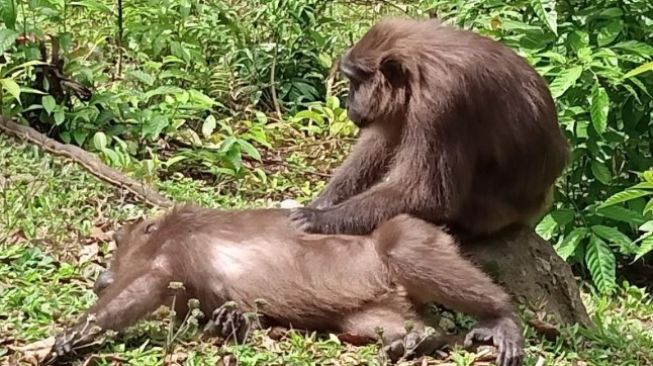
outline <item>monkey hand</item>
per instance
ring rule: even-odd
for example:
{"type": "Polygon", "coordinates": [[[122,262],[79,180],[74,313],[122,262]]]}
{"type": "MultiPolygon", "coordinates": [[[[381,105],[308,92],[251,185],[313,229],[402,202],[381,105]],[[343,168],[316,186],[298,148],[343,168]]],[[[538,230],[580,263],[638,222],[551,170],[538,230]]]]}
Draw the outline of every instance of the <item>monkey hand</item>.
{"type": "Polygon", "coordinates": [[[209,321],[206,325],[204,329],[205,332],[213,336],[217,336],[229,341],[229,339],[234,340],[238,343],[242,343],[246,340],[251,327],[249,319],[245,315],[235,308],[233,304],[229,303],[226,303],[214,311],[209,321]]]}
{"type": "Polygon", "coordinates": [[[503,317],[495,319],[481,321],[466,335],[464,343],[465,347],[471,346],[474,341],[487,342],[492,341],[493,345],[498,349],[496,364],[499,366],[521,366],[523,362],[522,337],[520,328],[514,320],[510,317],[503,317]]]}
{"type": "Polygon", "coordinates": [[[76,348],[87,346],[95,340],[96,336],[100,334],[103,331],[98,327],[93,325],[87,321],[83,321],[76,326],[56,336],[53,347],[54,354],[51,356],[55,358],[68,356],[74,353],[76,348]]]}
{"type": "Polygon", "coordinates": [[[329,233],[327,229],[326,215],[327,211],[324,210],[306,207],[292,209],[290,213],[290,219],[297,228],[303,231],[311,233],[322,233],[326,234],[329,233]]]}
{"type": "Polygon", "coordinates": [[[444,346],[446,343],[439,333],[435,332],[417,331],[412,330],[406,336],[401,339],[396,340],[385,346],[380,351],[380,358],[383,360],[389,360],[394,363],[401,359],[407,360],[416,357],[431,355],[436,351],[444,346]]]}

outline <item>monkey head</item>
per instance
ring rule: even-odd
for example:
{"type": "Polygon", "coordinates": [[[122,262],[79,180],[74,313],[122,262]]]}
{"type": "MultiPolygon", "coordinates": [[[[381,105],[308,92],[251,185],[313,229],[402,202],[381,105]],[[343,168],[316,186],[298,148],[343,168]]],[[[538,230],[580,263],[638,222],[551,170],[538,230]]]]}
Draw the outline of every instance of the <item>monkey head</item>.
{"type": "Polygon", "coordinates": [[[340,70],[350,83],[348,99],[348,117],[358,126],[362,128],[372,123],[394,121],[405,114],[410,96],[410,83],[418,71],[415,54],[417,51],[410,45],[411,33],[418,24],[399,19],[388,19],[376,24],[361,39],[340,58],[340,70]]]}
{"type": "Polygon", "coordinates": [[[109,268],[101,273],[96,280],[94,284],[93,291],[98,295],[105,289],[114,282],[115,273],[117,273],[122,262],[121,258],[126,258],[143,244],[145,244],[152,234],[158,229],[160,219],[146,219],[140,218],[135,221],[124,225],[117,231],[113,234],[113,239],[117,247],[114,257],[109,268]]]}

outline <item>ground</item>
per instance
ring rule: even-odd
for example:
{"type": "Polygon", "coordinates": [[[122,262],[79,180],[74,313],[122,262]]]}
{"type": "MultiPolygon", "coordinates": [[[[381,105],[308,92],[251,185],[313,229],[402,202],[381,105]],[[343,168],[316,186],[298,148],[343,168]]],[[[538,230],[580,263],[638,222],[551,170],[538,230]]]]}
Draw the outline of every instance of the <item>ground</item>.
{"type": "MultiPolygon", "coordinates": [[[[95,298],[91,290],[93,280],[106,262],[111,234],[124,220],[154,211],[124,193],[99,181],[72,163],[44,153],[36,148],[0,134],[0,365],[10,364],[18,358],[17,348],[52,335],[63,326],[72,322],[95,298]]],[[[140,365],[178,364],[191,365],[214,365],[222,358],[222,364],[231,364],[235,358],[243,365],[350,365],[375,364],[376,345],[358,348],[343,344],[333,337],[301,336],[293,333],[278,342],[263,333],[257,333],[249,344],[237,346],[219,346],[212,340],[198,340],[192,321],[180,326],[171,322],[169,314],[162,310],[153,318],[129,330],[126,334],[107,339],[72,364],[79,365],[135,364],[140,365]]],[[[645,290],[623,284],[618,294],[610,298],[593,295],[583,285],[583,299],[596,325],[594,330],[566,327],[557,341],[547,341],[527,327],[526,365],[653,365],[653,302],[645,290]]],[[[316,177],[288,164],[270,175],[265,183],[246,180],[238,188],[224,189],[177,176],[156,184],[158,189],[178,200],[191,200],[205,205],[232,207],[247,205],[268,206],[283,197],[307,196],[316,186],[316,177]]],[[[491,365],[486,361],[475,361],[475,355],[457,349],[440,357],[420,360],[420,365],[491,365]]],[[[301,152],[293,159],[303,159],[301,152]]]]}

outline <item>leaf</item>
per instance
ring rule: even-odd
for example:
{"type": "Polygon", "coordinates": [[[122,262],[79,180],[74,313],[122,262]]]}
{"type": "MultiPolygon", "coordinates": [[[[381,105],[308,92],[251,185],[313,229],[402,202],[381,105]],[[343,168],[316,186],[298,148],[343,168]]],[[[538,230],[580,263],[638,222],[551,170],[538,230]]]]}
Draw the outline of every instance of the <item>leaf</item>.
{"type": "Polygon", "coordinates": [[[653,234],[648,234],[641,242],[641,244],[638,250],[634,260],[638,260],[642,257],[653,251],[653,234]]]}
{"type": "Polygon", "coordinates": [[[65,113],[63,109],[59,108],[54,112],[54,119],[55,123],[57,126],[62,124],[65,120],[65,113]]]}
{"type": "Polygon", "coordinates": [[[623,77],[623,79],[631,78],[632,77],[643,73],[649,71],[653,71],[653,62],[649,62],[642,65],[641,65],[625,74],[623,77]]]}
{"type": "Polygon", "coordinates": [[[648,232],[653,232],[653,220],[649,221],[648,221],[639,227],[640,232],[641,231],[648,232]]]}
{"type": "Polygon", "coordinates": [[[646,220],[641,214],[632,210],[623,207],[621,206],[615,205],[613,206],[603,207],[598,209],[596,213],[601,216],[635,225],[639,225],[643,224],[646,220]]]}
{"type": "Polygon", "coordinates": [[[14,0],[4,0],[4,5],[0,5],[0,13],[1,19],[4,23],[7,29],[15,30],[15,25],[17,17],[17,10],[18,6],[14,0]]]}
{"type": "Polygon", "coordinates": [[[72,2],[71,5],[77,5],[85,7],[88,9],[93,10],[110,15],[112,14],[112,10],[104,4],[98,1],[88,0],[84,0],[80,1],[72,2]]]}
{"type": "Polygon", "coordinates": [[[13,46],[19,34],[19,33],[11,29],[0,29],[0,53],[4,52],[12,46],[13,46]]]}
{"type": "Polygon", "coordinates": [[[157,79],[153,76],[140,70],[132,70],[127,73],[127,75],[149,86],[152,86],[156,80],[157,79]]]}
{"type": "Polygon", "coordinates": [[[610,243],[614,243],[620,248],[622,253],[627,254],[635,254],[635,248],[631,239],[620,231],[614,228],[602,225],[595,225],[590,229],[597,235],[610,243]]]}
{"type": "Polygon", "coordinates": [[[210,137],[216,128],[217,122],[214,116],[213,115],[209,115],[205,120],[203,123],[201,131],[203,136],[206,138],[210,137]]]}
{"type": "Polygon", "coordinates": [[[598,45],[602,47],[607,45],[611,43],[616,39],[623,28],[623,24],[621,19],[613,19],[608,22],[604,26],[599,27],[599,31],[597,37],[597,41],[598,45]]]}
{"type": "Polygon", "coordinates": [[[107,143],[107,139],[106,135],[102,132],[99,131],[94,134],[93,141],[93,147],[99,151],[103,151],[106,149],[107,143]]]}
{"type": "Polygon", "coordinates": [[[592,161],[590,166],[593,176],[600,182],[608,186],[612,178],[611,173],[608,167],[603,163],[596,161],[592,161]]]}
{"type": "Polygon", "coordinates": [[[568,69],[565,69],[559,73],[557,77],[554,79],[550,85],[550,88],[553,98],[557,98],[564,94],[568,89],[575,85],[576,82],[580,77],[583,71],[583,66],[575,66],[568,69]]]}
{"type": "Polygon", "coordinates": [[[557,23],[556,0],[533,0],[531,3],[536,14],[548,27],[555,35],[558,35],[557,30],[557,23]]]}
{"type": "Polygon", "coordinates": [[[616,277],[616,260],[614,255],[607,244],[596,235],[592,235],[586,249],[585,263],[591,274],[593,281],[601,293],[608,294],[612,292],[615,287],[616,277]]]}
{"type": "Polygon", "coordinates": [[[611,46],[612,49],[618,49],[625,50],[643,57],[647,58],[653,56],[653,46],[639,41],[630,40],[628,41],[620,42],[611,46]]]}
{"type": "Polygon", "coordinates": [[[609,97],[605,89],[597,83],[594,86],[592,90],[590,110],[592,124],[595,130],[600,134],[604,133],[606,129],[609,109],[609,97]]]}
{"type": "Polygon", "coordinates": [[[43,107],[48,114],[49,115],[51,115],[52,111],[56,108],[56,102],[54,98],[51,95],[47,95],[42,98],[42,103],[43,107]]]}
{"type": "Polygon", "coordinates": [[[653,212],[653,199],[650,199],[645,206],[643,210],[643,214],[648,214],[649,212],[653,212]]]}
{"type": "Polygon", "coordinates": [[[562,226],[567,224],[571,222],[574,218],[576,213],[572,210],[568,209],[558,209],[556,210],[551,212],[551,215],[558,225],[562,226]]]}
{"type": "Polygon", "coordinates": [[[78,129],[74,131],[73,130],[72,135],[76,143],[80,146],[82,146],[86,140],[88,136],[89,132],[87,130],[79,129],[78,129]]]}
{"type": "Polygon", "coordinates": [[[642,197],[653,194],[653,191],[649,191],[638,189],[626,189],[626,190],[616,193],[604,201],[601,205],[601,207],[605,207],[613,205],[619,203],[632,200],[636,198],[642,197]]]}
{"type": "Polygon", "coordinates": [[[570,47],[576,52],[577,52],[581,49],[585,48],[589,46],[589,33],[577,30],[568,35],[567,41],[570,47]]]}
{"type": "Polygon", "coordinates": [[[588,232],[587,228],[581,227],[573,230],[567,235],[566,235],[561,243],[555,248],[557,253],[563,260],[567,260],[571,256],[574,254],[580,242],[587,236],[588,232]]]}
{"type": "Polygon", "coordinates": [[[3,88],[12,95],[15,99],[19,101],[21,99],[19,99],[21,91],[20,90],[20,86],[12,79],[6,78],[0,80],[0,84],[2,84],[3,88]]]}
{"type": "Polygon", "coordinates": [[[551,214],[546,214],[536,227],[535,230],[542,238],[546,240],[550,240],[558,226],[557,222],[553,218],[551,214]]]}
{"type": "Polygon", "coordinates": [[[238,143],[243,151],[249,156],[258,161],[261,161],[261,157],[258,151],[253,145],[246,141],[241,139],[238,139],[238,143]]]}

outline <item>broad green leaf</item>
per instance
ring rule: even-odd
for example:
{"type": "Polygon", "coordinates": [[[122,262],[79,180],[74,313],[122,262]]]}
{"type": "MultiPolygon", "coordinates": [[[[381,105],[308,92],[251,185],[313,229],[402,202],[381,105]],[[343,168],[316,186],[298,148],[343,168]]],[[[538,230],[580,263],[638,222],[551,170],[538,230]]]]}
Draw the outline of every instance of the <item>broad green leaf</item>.
{"type": "Polygon", "coordinates": [[[641,239],[641,243],[634,260],[638,260],[642,257],[653,251],[653,234],[646,234],[649,236],[646,236],[642,241],[641,239]]]}
{"type": "Polygon", "coordinates": [[[573,51],[577,52],[581,49],[585,48],[589,46],[589,33],[579,30],[575,30],[574,32],[570,33],[567,37],[567,43],[573,51]]]}
{"type": "Polygon", "coordinates": [[[620,248],[622,253],[627,254],[635,254],[635,248],[630,238],[618,230],[614,228],[603,225],[595,225],[590,229],[597,235],[608,242],[616,244],[620,248]]]}
{"type": "Polygon", "coordinates": [[[113,166],[120,166],[121,164],[120,156],[114,151],[111,149],[105,148],[101,150],[103,154],[109,158],[109,160],[113,166]]]}
{"type": "Polygon", "coordinates": [[[140,70],[132,70],[127,73],[127,75],[149,86],[152,86],[156,80],[155,77],[151,75],[140,70]]]}
{"type": "Polygon", "coordinates": [[[189,157],[182,155],[176,155],[167,160],[165,163],[166,166],[169,167],[177,163],[187,159],[189,157]]]}
{"type": "Polygon", "coordinates": [[[562,95],[570,88],[575,85],[576,82],[580,77],[583,71],[583,66],[575,66],[570,68],[562,70],[554,80],[550,83],[550,88],[552,95],[556,99],[562,95]]]}
{"type": "Polygon", "coordinates": [[[606,217],[611,219],[628,223],[634,225],[639,225],[643,224],[646,220],[642,214],[618,205],[612,205],[614,206],[602,207],[597,209],[596,213],[602,217],[606,217]]]}
{"type": "Polygon", "coordinates": [[[216,119],[213,115],[209,115],[205,120],[203,123],[201,131],[203,136],[206,138],[210,137],[213,133],[216,127],[217,123],[216,119]]]}
{"type": "Polygon", "coordinates": [[[606,185],[608,185],[612,178],[611,173],[608,167],[603,163],[596,161],[592,161],[590,167],[593,175],[597,180],[606,185]]]}
{"type": "Polygon", "coordinates": [[[653,199],[650,199],[645,206],[643,210],[643,212],[645,215],[649,213],[649,212],[653,212],[653,199]]]}
{"type": "Polygon", "coordinates": [[[616,39],[623,28],[623,22],[619,19],[613,19],[608,22],[604,25],[598,28],[597,42],[599,46],[603,47],[611,43],[616,39]]]}
{"type": "Polygon", "coordinates": [[[297,112],[293,118],[294,119],[298,121],[302,119],[307,119],[315,121],[319,123],[320,124],[324,123],[324,120],[322,116],[318,113],[314,111],[310,110],[305,110],[303,111],[297,112]]]}
{"type": "Polygon", "coordinates": [[[19,33],[11,29],[0,29],[0,53],[4,52],[12,46],[16,40],[19,34],[19,33]]]}
{"type": "Polygon", "coordinates": [[[531,4],[534,10],[537,15],[547,26],[556,36],[557,34],[557,23],[556,0],[532,0],[531,4]]]}
{"type": "Polygon", "coordinates": [[[642,65],[641,65],[625,74],[623,77],[624,79],[633,77],[634,76],[641,74],[648,71],[653,71],[653,62],[649,62],[642,65]]]}
{"type": "Polygon", "coordinates": [[[641,177],[648,183],[652,183],[653,185],[653,170],[648,170],[641,173],[641,177]]]}
{"type": "Polygon", "coordinates": [[[602,239],[595,235],[591,235],[586,251],[585,261],[594,282],[601,293],[609,294],[615,289],[616,275],[616,259],[610,248],[602,239]]]}
{"type": "Polygon", "coordinates": [[[653,46],[639,41],[630,40],[628,41],[620,42],[611,46],[611,48],[625,50],[631,52],[647,58],[653,56],[653,46]]]}
{"type": "Polygon", "coordinates": [[[595,17],[600,18],[618,18],[622,16],[623,12],[620,8],[612,7],[613,8],[608,8],[600,11],[600,13],[595,17]]]}
{"type": "Polygon", "coordinates": [[[318,59],[320,63],[321,66],[326,69],[330,68],[332,65],[333,61],[330,55],[326,53],[320,53],[318,57],[318,59]]]}
{"type": "Polygon", "coordinates": [[[107,143],[107,139],[106,135],[102,132],[99,131],[94,134],[93,141],[93,147],[99,151],[102,151],[106,150],[107,143]]]}
{"type": "Polygon", "coordinates": [[[5,90],[12,95],[15,99],[19,101],[20,93],[21,95],[20,86],[12,79],[6,78],[0,80],[0,83],[5,90]]]}
{"type": "Polygon", "coordinates": [[[591,99],[590,112],[591,116],[592,124],[595,130],[600,134],[604,133],[606,129],[607,125],[609,108],[609,97],[605,89],[598,84],[595,84],[592,91],[591,99]]]}
{"type": "Polygon", "coordinates": [[[649,189],[653,190],[653,182],[651,182],[645,181],[647,182],[642,182],[635,185],[629,188],[630,189],[649,189]]]}
{"type": "Polygon", "coordinates": [[[552,211],[550,214],[557,224],[561,226],[565,225],[569,223],[574,219],[575,213],[573,210],[567,209],[559,209],[552,211]]]}
{"type": "Polygon", "coordinates": [[[57,126],[62,124],[65,120],[65,113],[63,109],[58,107],[54,113],[54,119],[55,123],[57,126]]]}
{"type": "Polygon", "coordinates": [[[542,238],[546,240],[550,240],[553,235],[558,227],[558,225],[551,215],[552,214],[548,214],[542,218],[542,219],[536,227],[535,230],[542,238]]]}
{"type": "Polygon", "coordinates": [[[627,189],[627,190],[619,192],[613,195],[604,201],[601,205],[601,207],[605,207],[613,205],[619,203],[635,199],[636,198],[642,197],[653,194],[653,191],[649,191],[638,189],[627,189]]]}
{"type": "Polygon", "coordinates": [[[243,152],[244,152],[249,156],[258,161],[260,161],[261,157],[258,151],[253,145],[246,141],[241,139],[237,139],[239,140],[237,141],[241,148],[243,152]]]}
{"type": "Polygon", "coordinates": [[[7,29],[15,30],[15,25],[17,17],[17,13],[18,5],[15,0],[3,0],[4,4],[0,3],[0,11],[1,19],[7,29]]]}
{"type": "Polygon", "coordinates": [[[43,107],[48,114],[49,116],[53,112],[57,105],[55,99],[51,95],[47,95],[42,98],[42,103],[43,107]]]}
{"type": "Polygon", "coordinates": [[[72,135],[76,143],[80,146],[82,146],[86,140],[88,136],[89,132],[87,130],[79,129],[78,129],[74,131],[73,130],[72,135]]]}
{"type": "Polygon", "coordinates": [[[639,227],[640,232],[641,231],[648,232],[653,232],[653,220],[649,221],[648,221],[639,227]]]}
{"type": "Polygon", "coordinates": [[[558,254],[563,260],[567,260],[571,256],[573,255],[581,241],[587,237],[588,231],[585,227],[573,229],[568,235],[565,236],[563,240],[555,249],[558,254]]]}

